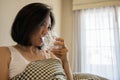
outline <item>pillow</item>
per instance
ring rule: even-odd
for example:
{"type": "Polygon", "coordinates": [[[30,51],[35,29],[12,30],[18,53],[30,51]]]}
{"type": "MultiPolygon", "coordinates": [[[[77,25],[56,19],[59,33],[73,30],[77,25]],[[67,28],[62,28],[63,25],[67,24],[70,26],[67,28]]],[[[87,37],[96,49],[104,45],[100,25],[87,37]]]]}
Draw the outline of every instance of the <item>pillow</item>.
{"type": "Polygon", "coordinates": [[[74,73],[73,76],[74,80],[109,80],[100,76],[87,73],[74,73]]]}
{"type": "Polygon", "coordinates": [[[27,66],[23,72],[17,75],[11,79],[9,80],[66,80],[66,76],[63,67],[62,69],[62,65],[59,60],[50,58],[51,59],[40,60],[34,61],[27,65],[27,66]]]}

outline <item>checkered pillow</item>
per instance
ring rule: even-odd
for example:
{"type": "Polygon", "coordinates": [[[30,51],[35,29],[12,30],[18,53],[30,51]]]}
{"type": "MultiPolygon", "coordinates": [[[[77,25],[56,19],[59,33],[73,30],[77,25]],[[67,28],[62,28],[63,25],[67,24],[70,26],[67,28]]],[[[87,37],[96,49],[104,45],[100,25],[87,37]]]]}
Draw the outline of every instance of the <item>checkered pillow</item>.
{"type": "Polygon", "coordinates": [[[40,60],[33,62],[30,63],[23,72],[17,75],[10,80],[66,80],[66,76],[64,72],[64,68],[63,70],[61,63],[60,64],[59,60],[55,59],[48,59],[44,60],[40,60]]]}

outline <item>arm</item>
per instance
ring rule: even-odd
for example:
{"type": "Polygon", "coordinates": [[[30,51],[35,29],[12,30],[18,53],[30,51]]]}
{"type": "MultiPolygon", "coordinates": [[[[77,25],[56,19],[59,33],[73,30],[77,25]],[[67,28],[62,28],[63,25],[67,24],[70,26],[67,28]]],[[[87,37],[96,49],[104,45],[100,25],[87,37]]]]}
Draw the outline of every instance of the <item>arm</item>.
{"type": "Polygon", "coordinates": [[[62,46],[60,48],[56,49],[52,49],[53,54],[61,60],[63,67],[67,77],[67,80],[73,80],[73,79],[70,67],[69,62],[67,57],[68,53],[67,55],[68,51],[69,50],[65,47],[64,43],[64,39],[60,38],[57,38],[55,44],[54,45],[58,46],[62,46]]]}
{"type": "Polygon", "coordinates": [[[67,80],[73,80],[72,72],[71,71],[70,66],[68,61],[62,61],[63,67],[67,76],[67,80]]]}
{"type": "MultiPolygon", "coordinates": [[[[60,61],[64,69],[65,73],[67,77],[67,80],[73,80],[73,76],[70,68],[69,62],[70,61],[66,60],[61,61],[60,59],[60,61]]],[[[59,59],[52,53],[51,52],[51,57],[55,59],[59,59]]]]}
{"type": "Polygon", "coordinates": [[[8,54],[9,50],[8,49],[4,47],[0,47],[0,80],[9,80],[9,64],[10,58],[10,54],[8,54]]]}

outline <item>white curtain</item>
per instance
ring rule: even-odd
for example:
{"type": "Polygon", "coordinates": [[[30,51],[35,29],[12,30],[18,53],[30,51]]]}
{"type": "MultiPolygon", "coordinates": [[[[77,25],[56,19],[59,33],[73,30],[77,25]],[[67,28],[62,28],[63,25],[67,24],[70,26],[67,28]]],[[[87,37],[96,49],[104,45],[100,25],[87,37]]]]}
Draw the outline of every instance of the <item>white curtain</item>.
{"type": "Polygon", "coordinates": [[[120,80],[120,42],[120,7],[105,7],[101,8],[88,9],[84,10],[76,11],[74,13],[74,51],[73,57],[72,68],[74,72],[80,72],[96,74],[107,78],[111,80],[120,80]]]}

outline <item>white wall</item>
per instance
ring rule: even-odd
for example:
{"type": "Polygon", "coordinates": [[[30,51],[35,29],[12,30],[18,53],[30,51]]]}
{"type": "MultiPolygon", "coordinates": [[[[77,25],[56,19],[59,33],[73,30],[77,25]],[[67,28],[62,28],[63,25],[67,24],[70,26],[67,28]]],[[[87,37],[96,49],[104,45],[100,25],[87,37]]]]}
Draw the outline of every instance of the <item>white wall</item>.
{"type": "Polygon", "coordinates": [[[12,40],[10,35],[10,31],[12,23],[17,13],[24,5],[34,2],[40,2],[45,3],[52,6],[53,8],[53,12],[55,16],[56,22],[55,29],[58,34],[59,35],[60,35],[61,21],[61,16],[60,18],[61,14],[61,2],[62,4],[61,0],[0,0],[0,46],[7,46],[15,44],[12,40]]]}

